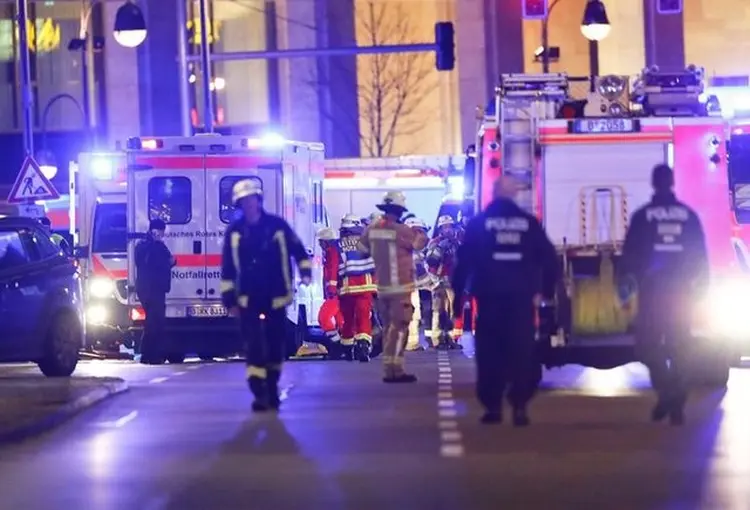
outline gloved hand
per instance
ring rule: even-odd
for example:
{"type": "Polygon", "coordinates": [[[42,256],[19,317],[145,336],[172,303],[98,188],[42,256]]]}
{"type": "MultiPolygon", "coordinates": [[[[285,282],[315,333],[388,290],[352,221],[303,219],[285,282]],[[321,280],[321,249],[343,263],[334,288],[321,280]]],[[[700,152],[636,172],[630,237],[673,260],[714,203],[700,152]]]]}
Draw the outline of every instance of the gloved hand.
{"type": "Polygon", "coordinates": [[[631,298],[636,294],[637,286],[635,281],[632,276],[628,276],[619,281],[617,287],[617,292],[618,298],[621,304],[625,304],[629,302],[631,298]]]}

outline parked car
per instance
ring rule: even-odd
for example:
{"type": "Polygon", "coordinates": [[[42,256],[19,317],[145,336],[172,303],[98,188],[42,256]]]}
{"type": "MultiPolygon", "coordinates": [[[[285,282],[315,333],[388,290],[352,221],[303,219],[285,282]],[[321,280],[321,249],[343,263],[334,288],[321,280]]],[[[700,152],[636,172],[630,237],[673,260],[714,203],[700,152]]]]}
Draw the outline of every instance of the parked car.
{"type": "Polygon", "coordinates": [[[34,362],[47,377],[66,377],[73,373],[78,363],[80,350],[84,343],[84,325],[81,278],[75,263],[61,251],[37,221],[31,218],[0,218],[0,362],[34,362]]]}

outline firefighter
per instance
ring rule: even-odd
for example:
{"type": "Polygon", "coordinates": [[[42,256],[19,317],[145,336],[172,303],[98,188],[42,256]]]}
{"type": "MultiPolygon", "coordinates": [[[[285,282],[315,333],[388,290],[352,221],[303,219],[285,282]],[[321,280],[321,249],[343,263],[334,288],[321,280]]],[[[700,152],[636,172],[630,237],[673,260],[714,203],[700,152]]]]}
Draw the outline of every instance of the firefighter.
{"type": "Polygon", "coordinates": [[[262,187],[257,180],[245,179],[237,182],[232,189],[232,201],[241,211],[242,215],[228,227],[225,235],[222,259],[221,285],[223,302],[233,316],[239,318],[241,334],[246,345],[247,380],[254,397],[252,409],[257,412],[278,408],[280,404],[278,388],[285,345],[286,307],[294,300],[293,275],[290,256],[295,258],[303,284],[310,284],[312,265],[304,247],[297,236],[283,218],[264,212],[262,187]]]}
{"type": "Polygon", "coordinates": [[[372,257],[359,251],[358,244],[364,228],[360,217],[352,214],[347,214],[342,218],[338,248],[339,263],[338,270],[338,289],[340,306],[344,321],[341,332],[341,345],[346,351],[345,356],[364,362],[369,361],[372,341],[372,317],[373,297],[377,288],[374,279],[375,266],[372,257]]]}
{"type": "MultiPolygon", "coordinates": [[[[458,296],[468,287],[470,294],[475,297],[478,308],[476,331],[477,396],[485,411],[482,423],[499,423],[502,419],[502,400],[507,388],[508,399],[513,409],[513,422],[516,427],[530,424],[526,408],[536,389],[541,369],[534,354],[534,297],[540,293],[546,298],[553,299],[558,273],[556,250],[537,219],[520,208],[513,200],[517,187],[516,182],[506,177],[495,183],[493,200],[484,211],[472,219],[467,226],[464,242],[459,250],[453,281],[453,290],[458,296]]],[[[453,313],[455,317],[463,312],[463,307],[455,300],[453,313]]]]}
{"type": "Polygon", "coordinates": [[[695,301],[696,293],[704,290],[708,283],[709,267],[704,232],[699,218],[692,209],[678,200],[673,192],[674,180],[673,171],[668,165],[660,164],[652,170],[652,185],[654,192],[651,201],[633,214],[626,236],[618,269],[620,287],[630,287],[620,294],[625,299],[635,286],[638,290],[638,315],[636,321],[636,340],[639,356],[650,372],[652,384],[658,395],[658,400],[652,411],[652,420],[660,421],[668,417],[672,424],[681,425],[684,420],[684,407],[687,397],[687,388],[685,378],[686,349],[690,334],[691,303],[695,301]]]}
{"type": "MultiPolygon", "coordinates": [[[[457,349],[462,348],[457,341],[463,333],[460,329],[454,327],[451,317],[455,296],[451,288],[451,279],[455,265],[456,254],[459,244],[458,231],[455,227],[453,217],[446,215],[438,217],[436,236],[430,241],[426,251],[426,261],[431,272],[435,278],[436,282],[432,292],[432,321],[431,334],[433,347],[441,349],[457,349]]],[[[462,317],[456,316],[456,322],[461,321],[462,317]]],[[[462,301],[462,295],[459,295],[459,301],[462,301]]]]}
{"type": "Polygon", "coordinates": [[[362,217],[362,222],[365,227],[369,226],[372,222],[378,219],[382,218],[383,214],[377,211],[372,213],[367,217],[362,217]]]}
{"type": "MultiPolygon", "coordinates": [[[[420,343],[420,327],[422,316],[429,309],[422,306],[425,293],[428,301],[430,297],[430,292],[433,282],[432,276],[427,268],[423,251],[415,251],[413,256],[415,272],[415,289],[412,293],[411,298],[411,302],[414,309],[414,313],[409,326],[409,331],[408,340],[406,346],[406,351],[423,351],[424,347],[420,343]]],[[[429,229],[424,222],[412,214],[404,218],[404,224],[426,237],[429,229]]]]}
{"type": "Polygon", "coordinates": [[[324,288],[324,302],[319,311],[319,323],[327,340],[326,346],[333,357],[340,357],[341,347],[341,339],[340,332],[343,322],[338,295],[338,270],[339,266],[338,237],[333,228],[325,227],[318,232],[318,239],[322,251],[324,288]]]}
{"type": "Polygon", "coordinates": [[[410,228],[400,221],[406,210],[406,201],[403,192],[387,192],[384,197],[383,202],[376,207],[385,213],[382,218],[376,220],[368,227],[360,238],[359,248],[363,253],[372,254],[376,271],[379,313],[384,325],[383,346],[384,383],[416,383],[417,377],[404,371],[404,349],[409,325],[413,312],[411,301],[411,293],[415,290],[413,253],[423,249],[427,241],[426,235],[418,230],[410,228]]]}

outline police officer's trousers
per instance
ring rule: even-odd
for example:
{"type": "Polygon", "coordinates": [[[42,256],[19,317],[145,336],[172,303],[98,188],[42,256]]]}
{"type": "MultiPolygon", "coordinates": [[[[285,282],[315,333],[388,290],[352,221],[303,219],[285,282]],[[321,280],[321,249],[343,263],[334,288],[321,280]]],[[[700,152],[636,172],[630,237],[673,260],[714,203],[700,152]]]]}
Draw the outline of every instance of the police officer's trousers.
{"type": "Polygon", "coordinates": [[[477,376],[477,395],[480,402],[488,412],[500,412],[505,392],[513,409],[524,409],[534,395],[541,377],[541,368],[535,356],[533,303],[530,297],[508,297],[477,300],[478,312],[475,335],[477,376]]]}
{"type": "Polygon", "coordinates": [[[158,294],[153,296],[141,297],[141,301],[145,314],[144,329],[140,344],[141,361],[145,363],[154,362],[163,362],[165,342],[164,334],[166,317],[166,294],[158,294]]]}
{"type": "Polygon", "coordinates": [[[282,362],[285,356],[286,309],[261,311],[257,309],[247,308],[241,310],[240,320],[241,324],[241,332],[246,349],[247,378],[250,389],[257,401],[264,404],[277,405],[279,396],[278,385],[281,375],[282,362]]]}
{"type": "MultiPolygon", "coordinates": [[[[688,390],[686,378],[687,350],[690,340],[690,309],[681,295],[672,296],[647,293],[640,293],[639,298],[639,309],[636,327],[636,341],[638,358],[649,369],[652,386],[658,395],[660,404],[676,410],[681,410],[686,402],[688,390]]],[[[683,296],[690,295],[684,291],[683,296]]]]}

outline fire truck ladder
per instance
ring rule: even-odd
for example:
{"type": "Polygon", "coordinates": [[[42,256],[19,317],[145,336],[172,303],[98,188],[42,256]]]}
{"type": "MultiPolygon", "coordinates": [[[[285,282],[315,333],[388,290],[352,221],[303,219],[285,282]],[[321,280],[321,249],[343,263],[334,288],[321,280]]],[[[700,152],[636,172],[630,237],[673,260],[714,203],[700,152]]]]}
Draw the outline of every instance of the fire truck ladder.
{"type": "Polygon", "coordinates": [[[539,145],[538,126],[540,120],[555,118],[560,104],[567,97],[568,87],[567,75],[560,73],[551,74],[506,74],[501,76],[500,86],[496,89],[496,110],[499,114],[502,173],[516,178],[520,186],[517,198],[518,205],[533,215],[538,210],[537,197],[535,187],[537,164],[542,149],[539,145]]]}
{"type": "Polygon", "coordinates": [[[596,251],[608,249],[615,253],[619,252],[628,224],[629,216],[627,197],[625,189],[620,186],[593,186],[580,189],[579,196],[580,246],[596,251]]]}

